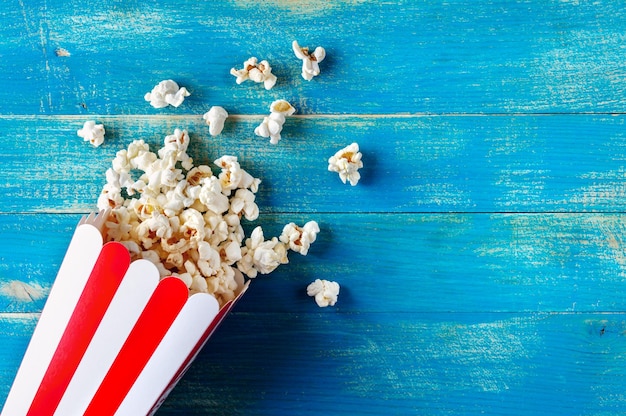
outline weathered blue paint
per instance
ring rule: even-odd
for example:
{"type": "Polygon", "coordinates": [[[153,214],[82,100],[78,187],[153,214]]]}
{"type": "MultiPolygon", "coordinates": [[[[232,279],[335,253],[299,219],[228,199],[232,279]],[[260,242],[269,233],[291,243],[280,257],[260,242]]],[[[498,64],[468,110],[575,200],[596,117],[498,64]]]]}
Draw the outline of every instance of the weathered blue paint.
{"type": "Polygon", "coordinates": [[[213,160],[225,154],[236,155],[247,170],[262,180],[257,202],[267,212],[474,212],[614,212],[623,210],[626,205],[626,187],[623,182],[626,140],[625,115],[471,116],[308,116],[286,120],[282,141],[276,146],[252,133],[263,116],[232,117],[221,136],[211,137],[201,115],[191,116],[95,117],[107,130],[107,139],[101,147],[93,148],[76,136],[76,130],[82,127],[85,116],[21,117],[9,116],[0,119],[0,131],[5,132],[0,147],[5,163],[0,165],[0,195],[3,212],[85,212],[94,209],[95,199],[105,181],[104,174],[116,152],[138,137],[146,140],[156,152],[164,138],[176,128],[185,128],[191,133],[191,150],[196,164],[213,164],[213,160]],[[362,170],[361,186],[352,187],[342,184],[337,174],[326,171],[328,157],[353,141],[359,143],[367,169],[362,170]]]}
{"type": "Polygon", "coordinates": [[[621,64],[626,9],[620,2],[550,1],[522,1],[502,0],[477,3],[471,0],[386,2],[353,0],[333,2],[310,0],[300,2],[285,0],[194,2],[184,0],[143,2],[114,0],[88,1],[16,0],[1,7],[0,70],[13,87],[0,90],[0,106],[2,114],[149,114],[198,113],[209,104],[220,104],[239,114],[264,114],[273,97],[298,100],[302,113],[462,113],[623,111],[626,71],[621,64]],[[253,55],[271,60],[280,79],[272,92],[248,86],[234,89],[234,79],[228,71],[253,55]],[[172,77],[190,88],[192,95],[182,110],[154,110],[144,104],[142,96],[164,77],[172,77]],[[294,38],[304,45],[327,47],[328,59],[322,64],[323,76],[308,84],[299,77],[299,63],[289,48],[294,38]],[[56,48],[66,48],[70,57],[56,56],[56,48]]]}
{"type": "Polygon", "coordinates": [[[144,139],[155,149],[176,128],[188,128],[192,139],[190,152],[197,164],[209,164],[224,153],[238,156],[244,168],[263,179],[257,200],[263,215],[247,228],[262,224],[268,236],[277,235],[286,222],[317,220],[322,232],[306,258],[295,254],[271,276],[259,276],[164,405],[158,415],[413,414],[612,415],[625,413],[626,258],[624,250],[626,191],[625,70],[622,64],[626,10],[620,2],[550,1],[296,1],[281,0],[200,2],[180,0],[145,2],[135,1],[17,0],[0,6],[0,331],[0,404],[4,401],[45,299],[11,296],[10,285],[15,280],[47,293],[79,217],[93,208],[112,157],[134,139],[144,139]],[[354,141],[360,144],[365,165],[359,185],[352,188],[326,169],[328,156],[354,141]],[[286,121],[282,141],[275,147],[252,133],[277,97],[291,101],[299,113],[286,121]],[[280,80],[271,92],[251,83],[236,85],[229,71],[251,56],[269,60],[280,80]],[[153,109],[142,98],[160,79],[173,78],[193,93],[179,109],[153,109]],[[305,82],[289,45],[296,38],[302,45],[326,47],[321,76],[305,82]],[[337,280],[343,287],[336,307],[320,310],[304,291],[314,278],[337,280]],[[232,114],[221,136],[212,139],[201,115],[213,105],[222,105],[232,114]],[[103,147],[92,148],[75,134],[88,118],[104,123],[108,135],[103,147]]]}

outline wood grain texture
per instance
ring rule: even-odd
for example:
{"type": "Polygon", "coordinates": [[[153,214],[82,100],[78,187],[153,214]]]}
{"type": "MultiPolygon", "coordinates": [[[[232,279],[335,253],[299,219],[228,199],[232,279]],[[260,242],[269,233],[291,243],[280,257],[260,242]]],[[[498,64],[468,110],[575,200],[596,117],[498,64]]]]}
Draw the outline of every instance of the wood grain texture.
{"type": "MultiPolygon", "coordinates": [[[[407,314],[385,313],[343,314],[331,309],[316,313],[233,313],[223,324],[158,413],[164,415],[202,415],[332,414],[395,415],[418,414],[440,415],[457,414],[500,414],[533,415],[545,413],[574,415],[619,414],[624,407],[623,380],[626,373],[624,335],[626,322],[623,313],[583,314],[500,313],[438,314],[427,313],[407,314]]],[[[12,357],[3,350],[4,367],[12,369],[19,365],[14,354],[24,350],[36,319],[15,317],[1,326],[0,338],[14,353],[12,357]]],[[[3,385],[0,394],[6,395],[8,387],[3,385]]]]}
{"type": "Polygon", "coordinates": [[[620,2],[536,1],[502,1],[476,2],[469,0],[411,2],[346,1],[330,2],[311,0],[300,2],[277,0],[219,2],[159,1],[150,2],[106,0],[89,2],[81,1],[19,0],[1,10],[0,20],[7,23],[0,30],[0,73],[7,74],[10,87],[0,90],[0,114],[125,114],[200,113],[208,104],[221,105],[237,114],[263,114],[276,97],[297,101],[303,114],[384,113],[411,113],[624,112],[626,72],[621,64],[626,12],[620,2]],[[240,66],[250,55],[269,60],[280,80],[271,93],[248,85],[235,88],[230,68],[240,66]],[[145,105],[143,95],[165,77],[173,77],[193,93],[180,110],[157,110],[145,105]],[[302,82],[299,63],[289,48],[293,39],[314,47],[321,44],[329,51],[322,65],[323,76],[310,83],[302,82]],[[57,48],[67,49],[71,56],[56,56],[57,48]]]}
{"type": "MultiPolygon", "coordinates": [[[[388,312],[402,313],[449,312],[616,312],[625,310],[626,288],[623,283],[626,272],[626,260],[623,253],[626,220],[619,214],[293,214],[276,215],[266,214],[247,226],[248,231],[257,224],[262,225],[267,238],[279,235],[284,224],[293,221],[301,224],[309,220],[316,220],[322,229],[319,238],[306,257],[291,252],[289,264],[282,266],[269,276],[261,276],[253,281],[249,292],[237,307],[241,312],[262,313],[271,305],[271,311],[308,313],[314,305],[303,289],[316,278],[340,281],[343,285],[341,300],[336,309],[343,313],[388,312]]],[[[16,279],[46,289],[51,285],[79,216],[72,215],[31,215],[0,215],[0,253],[10,253],[0,267],[0,284],[5,286],[16,279]],[[45,235],[45,248],[38,242],[45,235]]],[[[43,301],[17,300],[14,296],[0,295],[0,312],[38,312],[43,301]]]]}
{"type": "Polygon", "coordinates": [[[0,404],[4,401],[80,215],[93,210],[112,157],[134,139],[145,139],[155,152],[176,127],[191,132],[190,153],[196,164],[208,164],[225,153],[237,156],[245,169],[263,180],[257,199],[262,215],[245,230],[261,224],[267,237],[278,235],[286,222],[316,220],[322,231],[306,258],[292,253],[290,263],[256,280],[157,414],[162,415],[343,415],[366,414],[613,415],[625,413],[626,258],[624,252],[626,189],[625,80],[623,61],[626,9],[621,3],[568,0],[336,1],[240,0],[224,1],[16,0],[0,5],[0,346],[0,404]],[[365,165],[359,185],[352,188],[326,169],[328,157],[351,142],[359,142],[365,165]],[[275,99],[288,99],[298,111],[288,119],[277,147],[252,133],[275,99]],[[270,60],[279,83],[270,91],[249,82],[237,86],[229,71],[251,56],[270,60]],[[173,78],[193,93],[179,108],[153,109],[142,97],[160,80],[173,78]],[[304,82],[290,44],[295,38],[304,46],[324,46],[328,52],[319,77],[304,82]],[[342,289],[336,307],[320,310],[305,292],[306,284],[317,278],[339,281],[342,289]],[[231,113],[222,135],[211,137],[201,115],[216,104],[231,113]],[[95,149],[75,134],[89,118],[106,125],[106,142],[95,149]]]}
{"type": "Polygon", "coordinates": [[[132,140],[144,139],[156,153],[164,138],[178,128],[187,128],[191,135],[191,153],[196,164],[210,164],[225,153],[237,156],[245,169],[262,180],[257,203],[266,212],[363,212],[419,212],[618,212],[626,207],[626,187],[624,183],[626,152],[625,116],[601,115],[512,116],[309,116],[288,118],[279,145],[254,135],[254,129],[262,120],[261,116],[234,117],[228,120],[221,136],[211,137],[201,116],[103,116],[95,118],[107,129],[106,142],[95,149],[75,134],[86,118],[80,116],[30,117],[0,116],[0,129],[3,133],[0,150],[4,163],[0,165],[0,212],[87,212],[94,209],[96,200],[105,182],[104,174],[116,152],[127,147],[132,140]],[[327,171],[329,156],[354,141],[359,142],[365,166],[359,186],[353,187],[341,183],[337,174],[327,171]]]}

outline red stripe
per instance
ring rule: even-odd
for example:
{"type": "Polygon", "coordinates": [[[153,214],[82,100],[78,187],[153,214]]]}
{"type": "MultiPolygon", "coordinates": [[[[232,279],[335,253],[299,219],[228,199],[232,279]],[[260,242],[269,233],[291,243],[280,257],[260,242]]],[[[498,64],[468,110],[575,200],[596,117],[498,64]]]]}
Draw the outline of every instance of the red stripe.
{"type": "Polygon", "coordinates": [[[84,416],[90,415],[95,416],[114,414],[158,346],[188,298],[188,290],[183,281],[175,277],[169,277],[160,281],[156,289],[123,346],[85,412],[84,416]]]}
{"type": "Polygon", "coordinates": [[[83,356],[130,264],[130,256],[128,250],[121,244],[112,242],[104,245],[102,249],[59,343],[27,414],[29,416],[39,416],[52,415],[56,409],[72,378],[83,356]]]}

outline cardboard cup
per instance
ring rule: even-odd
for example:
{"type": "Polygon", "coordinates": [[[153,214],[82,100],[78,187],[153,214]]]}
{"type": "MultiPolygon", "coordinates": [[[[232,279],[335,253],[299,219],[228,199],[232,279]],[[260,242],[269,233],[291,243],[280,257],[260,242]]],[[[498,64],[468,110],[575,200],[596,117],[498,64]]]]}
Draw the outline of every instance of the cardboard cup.
{"type": "Polygon", "coordinates": [[[212,295],[200,293],[189,296],[187,286],[177,277],[160,278],[156,266],[146,260],[137,260],[131,263],[129,253],[122,244],[115,242],[103,243],[99,229],[90,224],[82,224],[76,229],[10,391],[1,416],[92,415],[149,415],[155,412],[189,367],[201,349],[249,286],[241,280],[236,298],[221,307],[212,295]]]}

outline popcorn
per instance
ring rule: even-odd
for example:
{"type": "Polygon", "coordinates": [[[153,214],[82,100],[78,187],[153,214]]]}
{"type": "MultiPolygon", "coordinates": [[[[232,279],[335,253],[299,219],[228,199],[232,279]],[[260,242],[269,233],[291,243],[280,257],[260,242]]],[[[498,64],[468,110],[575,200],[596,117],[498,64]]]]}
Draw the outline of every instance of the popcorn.
{"type": "Polygon", "coordinates": [[[201,241],[197,246],[198,252],[197,250],[198,255],[197,264],[198,268],[203,275],[208,276],[213,276],[217,271],[220,267],[221,263],[219,252],[212,247],[209,243],[205,241],[201,241]]]}
{"type": "Polygon", "coordinates": [[[151,217],[147,218],[136,227],[137,235],[145,249],[150,249],[156,243],[162,239],[170,239],[172,236],[172,230],[168,218],[164,215],[157,212],[154,212],[151,217]]]}
{"type": "Polygon", "coordinates": [[[173,168],[177,162],[181,162],[183,167],[188,170],[192,168],[193,164],[193,160],[186,153],[189,143],[189,135],[186,130],[175,129],[174,134],[166,136],[164,142],[164,147],[159,150],[158,153],[160,158],[167,162],[168,168],[173,168]]]}
{"type": "Polygon", "coordinates": [[[307,46],[303,48],[299,46],[298,42],[294,40],[292,44],[292,48],[296,56],[297,57],[302,60],[302,77],[306,80],[310,81],[311,80],[320,73],[319,62],[324,60],[326,53],[324,48],[320,46],[317,47],[311,55],[307,46]]]}
{"type": "Polygon", "coordinates": [[[280,241],[289,246],[290,249],[303,255],[307,254],[311,244],[315,241],[320,230],[316,221],[308,221],[302,228],[293,223],[290,223],[285,226],[279,239],[280,241]]]}
{"type": "Polygon", "coordinates": [[[288,248],[275,237],[270,240],[265,240],[262,229],[259,225],[253,231],[250,237],[246,241],[245,247],[242,248],[242,259],[238,262],[238,266],[241,271],[252,278],[256,277],[258,273],[267,274],[276,269],[279,265],[288,263],[286,252],[288,248]]]}
{"type": "Polygon", "coordinates": [[[361,160],[362,155],[359,151],[359,147],[357,143],[353,143],[348,146],[340,150],[333,156],[328,159],[328,170],[331,171],[338,172],[343,184],[348,180],[353,187],[358,183],[361,174],[357,171],[364,166],[361,160]]]}
{"type": "Polygon", "coordinates": [[[258,83],[263,83],[266,90],[270,90],[275,84],[277,80],[277,77],[271,73],[272,68],[266,60],[258,62],[256,57],[251,57],[243,63],[243,68],[238,70],[231,67],[230,74],[236,77],[236,83],[240,84],[249,79],[258,83]]]}
{"type": "Polygon", "coordinates": [[[222,214],[229,209],[229,201],[227,196],[222,193],[222,188],[219,179],[215,177],[204,179],[203,185],[199,194],[199,201],[209,210],[217,214],[222,214]]]}
{"type": "Polygon", "coordinates": [[[77,135],[85,140],[90,142],[94,147],[100,146],[104,141],[105,130],[103,124],[97,124],[93,121],[86,121],[84,124],[82,129],[77,130],[77,135]]]}
{"type": "Polygon", "coordinates": [[[110,183],[106,183],[97,201],[97,206],[102,207],[114,207],[122,204],[124,200],[121,194],[121,189],[120,187],[110,183]]]}
{"type": "Polygon", "coordinates": [[[219,135],[223,131],[224,123],[228,115],[227,111],[223,107],[219,106],[212,106],[210,110],[203,115],[203,118],[209,126],[209,133],[213,136],[219,135]]]}
{"type": "Polygon", "coordinates": [[[220,255],[222,259],[226,264],[231,265],[238,261],[242,258],[241,242],[237,241],[228,241],[223,244],[219,246],[220,250],[220,255]]]}
{"type": "Polygon", "coordinates": [[[248,189],[255,193],[258,189],[258,185],[260,184],[260,179],[256,179],[242,169],[241,169],[236,157],[226,155],[214,161],[215,165],[221,167],[222,171],[219,176],[219,177],[223,192],[229,196],[232,190],[237,188],[248,189]]]}
{"type": "Polygon", "coordinates": [[[275,100],[270,107],[270,115],[264,118],[262,122],[254,131],[256,135],[266,138],[269,137],[271,144],[277,144],[281,138],[281,132],[287,116],[290,116],[294,114],[296,110],[290,103],[285,100],[275,100]]]}
{"type": "Polygon", "coordinates": [[[235,156],[224,155],[213,162],[221,171],[217,177],[208,165],[193,166],[193,160],[187,153],[190,135],[184,130],[175,129],[174,134],[166,136],[162,147],[155,154],[144,141],[137,140],[129,144],[128,148],[117,153],[106,173],[106,183],[98,200],[98,208],[111,208],[111,214],[106,224],[106,241],[120,241],[129,250],[132,259],[145,258],[156,265],[161,277],[176,276],[186,284],[190,293],[203,292],[213,294],[221,305],[233,299],[244,278],[244,274],[249,278],[272,272],[280,265],[288,263],[288,250],[305,255],[320,229],[313,220],[299,228],[293,223],[286,225],[280,238],[265,239],[262,228],[258,225],[247,239],[241,223],[242,219],[253,221],[259,217],[259,209],[254,199],[261,181],[242,169],[235,156]],[[141,170],[139,178],[134,179],[131,174],[141,170]]]}
{"type": "Polygon", "coordinates": [[[254,193],[247,189],[238,189],[234,196],[231,200],[231,204],[230,208],[232,212],[239,215],[242,213],[247,220],[252,221],[256,220],[258,218],[259,212],[258,206],[254,203],[255,197],[254,193]]]}
{"type": "Polygon", "coordinates": [[[317,279],[307,286],[307,295],[315,298],[315,300],[319,307],[334,306],[337,300],[340,289],[339,283],[321,279],[317,279]]]}
{"type": "Polygon", "coordinates": [[[150,93],[145,94],[144,99],[149,102],[155,108],[163,108],[171,105],[178,108],[183,102],[185,98],[190,95],[189,91],[184,87],[181,88],[174,80],[164,80],[155,86],[150,93]]]}

